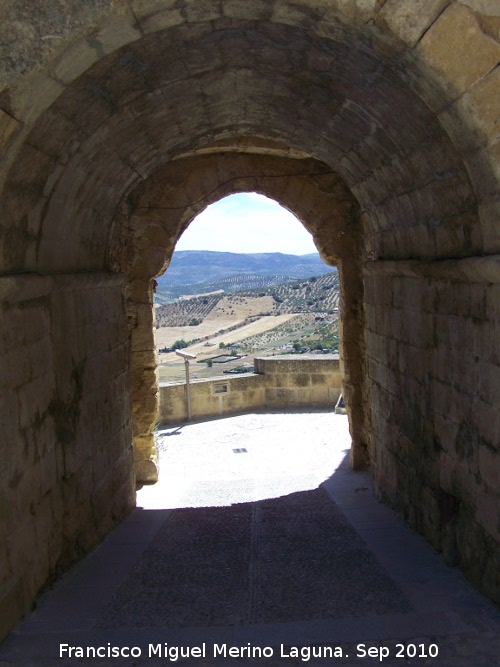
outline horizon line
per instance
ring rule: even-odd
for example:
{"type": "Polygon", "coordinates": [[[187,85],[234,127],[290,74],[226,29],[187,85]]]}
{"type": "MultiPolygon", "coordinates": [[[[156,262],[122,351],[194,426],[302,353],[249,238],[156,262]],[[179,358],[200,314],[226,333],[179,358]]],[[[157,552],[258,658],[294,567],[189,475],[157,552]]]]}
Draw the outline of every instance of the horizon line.
{"type": "Polygon", "coordinates": [[[264,251],[244,252],[240,252],[224,250],[192,249],[184,249],[176,250],[174,249],[174,253],[187,252],[203,252],[232,254],[243,255],[268,254],[277,254],[295,256],[299,257],[304,256],[318,254],[319,256],[319,251],[315,251],[299,254],[290,252],[272,251],[264,251]]]}

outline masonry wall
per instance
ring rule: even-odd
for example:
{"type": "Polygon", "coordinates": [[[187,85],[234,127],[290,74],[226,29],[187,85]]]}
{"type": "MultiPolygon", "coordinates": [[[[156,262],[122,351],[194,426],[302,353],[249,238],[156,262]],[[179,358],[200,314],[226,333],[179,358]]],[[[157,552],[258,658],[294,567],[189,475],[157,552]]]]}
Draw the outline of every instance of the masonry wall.
{"type": "Polygon", "coordinates": [[[374,478],[379,494],[394,506],[443,553],[448,561],[461,566],[471,579],[496,600],[500,600],[500,415],[497,404],[500,381],[500,286],[495,278],[495,260],[479,258],[452,263],[376,262],[369,269],[365,280],[368,370],[371,395],[373,435],[371,445],[374,478]],[[480,273],[485,280],[488,272],[490,284],[476,282],[480,273]]]}
{"type": "Polygon", "coordinates": [[[86,275],[43,277],[31,275],[0,277],[2,332],[0,339],[0,456],[0,514],[3,520],[0,524],[0,638],[29,609],[37,592],[98,542],[129,510],[135,502],[134,480],[132,472],[128,372],[128,345],[120,278],[109,274],[86,275]]]}
{"type": "MultiPolygon", "coordinates": [[[[217,188],[242,174],[241,166],[220,167],[220,154],[230,151],[282,156],[297,164],[294,173],[316,174],[306,187],[288,180],[264,182],[250,177],[243,188],[272,195],[292,209],[301,198],[305,205],[296,211],[309,228],[325,258],[337,261],[347,289],[353,285],[346,266],[357,244],[343,241],[353,228],[352,205],[341,191],[337,206],[312,194],[333,192],[324,168],[300,163],[311,155],[342,179],[363,212],[363,259],[482,257],[500,252],[498,94],[500,51],[497,2],[493,0],[324,0],[227,0],[223,2],[150,0],[76,1],[32,3],[10,2],[1,7],[5,57],[0,64],[0,159],[1,216],[0,270],[6,274],[55,274],[111,269],[113,227],[126,248],[132,247],[113,220],[121,202],[136,200],[151,227],[138,237],[128,277],[148,279],[158,274],[181,232],[217,188]],[[179,156],[195,156],[199,150],[217,155],[217,165],[203,174],[181,172],[179,156]],[[137,188],[170,160],[171,175],[153,185],[158,195],[139,202],[137,188]]],[[[353,427],[353,464],[365,463],[365,444],[371,445],[379,490],[453,556],[498,600],[498,542],[495,523],[498,415],[492,395],[499,401],[497,366],[488,356],[499,347],[496,313],[498,274],[442,276],[412,272],[400,261],[392,276],[375,265],[368,286],[367,346],[374,420],[371,430],[363,364],[362,313],[347,300],[342,314],[345,368],[344,391],[353,427]],[[489,309],[485,317],[472,312],[472,292],[475,306],[485,298],[489,309]],[[401,306],[396,299],[399,290],[417,297],[401,306]],[[431,330],[441,354],[429,344],[431,330]]],[[[114,355],[126,345],[122,337],[106,342],[111,347],[95,352],[116,324],[102,322],[120,299],[116,286],[74,284],[67,296],[56,279],[2,278],[2,408],[2,487],[0,492],[3,552],[0,609],[15,618],[45,577],[91,542],[107,520],[120,482],[129,488],[129,473],[102,466],[103,443],[119,456],[129,447],[121,373],[114,355]],[[87,329],[68,315],[88,305],[87,329]],[[75,509],[82,512],[81,528],[70,523],[75,509]],[[74,357],[68,354],[68,341],[79,345],[74,357]],[[93,447],[95,466],[84,454],[93,447]],[[56,460],[59,485],[52,480],[56,460]],[[36,563],[25,557],[38,550],[36,563]],[[40,482],[44,464],[49,480],[40,482]]],[[[152,353],[132,333],[135,367],[148,371],[132,380],[137,412],[149,412],[136,431],[137,463],[145,462],[147,479],[155,478],[148,429],[156,402],[152,353]]],[[[132,317],[149,322],[151,309],[139,307],[132,317]]],[[[286,392],[291,387],[274,387],[276,400],[286,392]]],[[[139,295],[138,306],[150,304],[139,295]]]]}
{"type": "MultiPolygon", "coordinates": [[[[256,374],[236,376],[223,376],[208,380],[195,380],[190,383],[192,418],[217,416],[249,411],[253,409],[314,408],[334,408],[341,392],[341,376],[338,359],[328,355],[288,355],[284,358],[269,357],[255,359],[256,374]]],[[[164,384],[160,386],[160,401],[159,422],[172,423],[187,420],[186,390],[185,383],[181,384],[164,384]]]]}

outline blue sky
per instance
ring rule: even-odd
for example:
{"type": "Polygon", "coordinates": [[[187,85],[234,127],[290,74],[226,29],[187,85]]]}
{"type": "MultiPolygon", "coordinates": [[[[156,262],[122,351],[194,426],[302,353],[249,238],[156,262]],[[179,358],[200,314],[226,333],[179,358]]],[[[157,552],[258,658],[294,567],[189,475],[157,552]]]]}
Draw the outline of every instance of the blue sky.
{"type": "Polygon", "coordinates": [[[229,196],[208,207],[198,216],[192,222],[177,244],[175,250],[213,250],[240,253],[276,252],[299,255],[317,252],[310,235],[297,218],[273,200],[255,193],[244,193],[229,196]]]}

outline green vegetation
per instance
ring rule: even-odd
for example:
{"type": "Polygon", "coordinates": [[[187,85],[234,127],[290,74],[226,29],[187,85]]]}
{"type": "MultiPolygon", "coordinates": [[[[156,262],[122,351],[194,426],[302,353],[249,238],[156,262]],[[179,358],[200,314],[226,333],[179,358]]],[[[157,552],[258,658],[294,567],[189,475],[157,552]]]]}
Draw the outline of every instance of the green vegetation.
{"type": "Polygon", "coordinates": [[[224,370],[223,373],[226,374],[238,374],[242,373],[253,372],[253,368],[245,366],[240,365],[228,370],[224,370]]]}
{"type": "Polygon", "coordinates": [[[312,349],[329,349],[333,351],[338,351],[339,344],[338,327],[337,322],[333,322],[322,327],[313,334],[301,340],[303,345],[312,349]]]}
{"type": "Polygon", "coordinates": [[[203,320],[217,305],[223,295],[219,294],[188,299],[182,299],[166,305],[156,308],[156,317],[157,327],[174,326],[198,326],[203,320]]]}

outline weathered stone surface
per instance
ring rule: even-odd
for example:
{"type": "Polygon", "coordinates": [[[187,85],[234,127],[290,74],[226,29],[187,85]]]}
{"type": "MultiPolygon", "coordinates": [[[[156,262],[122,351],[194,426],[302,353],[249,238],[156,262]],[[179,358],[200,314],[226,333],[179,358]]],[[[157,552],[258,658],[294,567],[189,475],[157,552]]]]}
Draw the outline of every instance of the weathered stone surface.
{"type": "MultiPolygon", "coordinates": [[[[400,2],[370,0],[290,1],[120,0],[84,3],[74,0],[55,11],[55,3],[4,3],[0,29],[1,147],[6,151],[1,167],[0,271],[11,276],[0,279],[1,313],[0,358],[2,457],[1,536],[9,535],[10,552],[34,554],[14,561],[0,606],[12,610],[7,625],[28,608],[39,585],[93,545],[133,503],[133,458],[144,476],[154,478],[153,425],[157,408],[152,311],[152,278],[165,268],[179,235],[205,206],[232,192],[259,190],[293,210],[313,234],[323,258],[338,265],[341,282],[342,385],[349,412],[354,466],[372,465],[378,491],[440,549],[455,556],[469,576],[499,600],[496,480],[498,448],[498,367],[499,363],[498,258],[500,243],[497,202],[500,146],[495,110],[498,85],[498,5],[487,0],[400,2]],[[124,287],[110,279],[88,277],[108,269],[127,277],[124,287]],[[362,262],[374,264],[362,275],[362,262]]],[[[296,404],[303,397],[313,401],[332,397],[333,387],[316,387],[322,372],[307,384],[287,370],[243,389],[235,379],[226,398],[200,391],[210,410],[234,410],[266,400],[296,404]]]]}
{"type": "Polygon", "coordinates": [[[43,3],[29,6],[22,2],[8,2],[2,8],[2,26],[0,33],[1,64],[0,69],[0,88],[2,89],[12,81],[38,68],[41,63],[45,63],[58,51],[64,49],[65,44],[72,41],[74,37],[94,30],[112,8],[119,12],[124,10],[122,1],[103,0],[98,3],[81,3],[75,2],[55,8],[52,3],[43,3]]]}
{"type": "Polygon", "coordinates": [[[95,44],[95,48],[100,52],[100,56],[113,52],[122,46],[133,42],[141,37],[141,33],[136,26],[136,17],[131,13],[125,13],[105,25],[89,40],[91,44],[95,44]]]}
{"type": "Polygon", "coordinates": [[[424,0],[417,5],[411,0],[387,0],[384,4],[380,12],[379,16],[397,36],[410,46],[414,46],[419,40],[422,35],[434,21],[448,4],[448,0],[424,0]]]}
{"type": "Polygon", "coordinates": [[[481,28],[474,14],[465,7],[453,3],[443,13],[423,37],[418,47],[420,53],[446,80],[454,88],[457,93],[461,93],[467,89],[496,66],[500,57],[500,45],[482,32],[481,28]],[[474,59],[468,57],[469,53],[474,53],[474,59]]]}
{"type": "Polygon", "coordinates": [[[98,45],[82,38],[63,53],[54,67],[53,72],[54,78],[66,85],[72,81],[86,70],[98,60],[100,56],[98,45]]]}
{"type": "Polygon", "coordinates": [[[486,16],[500,16],[500,8],[496,0],[459,0],[460,4],[465,5],[469,7],[473,10],[482,14],[486,16]]]}
{"type": "Polygon", "coordinates": [[[0,155],[6,152],[13,138],[20,129],[20,124],[17,120],[0,109],[0,155]]]}
{"type": "Polygon", "coordinates": [[[149,7],[150,4],[155,5],[159,5],[160,3],[157,2],[153,3],[148,3],[144,7],[144,3],[140,3],[140,12],[134,8],[134,13],[140,18],[139,22],[142,32],[146,34],[175,26],[184,23],[185,19],[180,9],[174,8],[165,9],[163,1],[156,11],[154,11],[153,6],[149,7]]]}
{"type": "MultiPolygon", "coordinates": [[[[459,537],[465,533],[478,534],[484,529],[491,535],[498,535],[492,521],[497,506],[496,477],[498,453],[492,442],[498,440],[493,430],[480,426],[484,419],[492,419],[494,430],[498,421],[491,411],[493,394],[498,395],[499,368],[497,364],[480,364],[482,344],[464,354],[462,332],[468,331],[469,341],[473,341],[479,330],[490,331],[489,319],[498,319],[498,307],[488,312],[485,306],[487,292],[494,300],[497,288],[492,284],[486,292],[484,286],[486,264],[476,266],[475,260],[463,260],[454,266],[447,261],[433,266],[411,263],[403,264],[397,278],[391,262],[374,263],[367,271],[366,294],[368,302],[383,308],[384,285],[392,285],[393,305],[391,315],[378,320],[368,317],[367,349],[369,374],[372,382],[372,423],[390,425],[390,452],[374,450],[375,459],[381,457],[375,475],[380,493],[391,495],[394,503],[402,508],[413,498],[412,522],[446,552],[450,543],[454,544],[455,556],[467,571],[475,578],[475,557],[459,537]],[[421,479],[406,477],[397,461],[403,457],[421,479]],[[398,351],[397,371],[390,356],[393,345],[398,351]],[[472,507],[478,507],[477,519],[470,521],[472,507]],[[457,379],[450,384],[450,369],[454,369],[457,379]],[[389,468],[389,456],[396,457],[389,468]],[[399,486],[394,485],[394,476],[399,479],[399,486]],[[434,471],[437,464],[439,471],[437,479],[434,471]],[[397,406],[391,400],[399,396],[397,406]],[[392,477],[386,473],[392,467],[392,477]]],[[[490,264],[496,273],[494,260],[490,264]]]]}
{"type": "Polygon", "coordinates": [[[43,73],[36,73],[30,76],[29,86],[12,92],[10,103],[13,115],[26,124],[30,124],[57,99],[64,89],[63,85],[58,81],[43,73]]]}
{"type": "Polygon", "coordinates": [[[136,463],[136,469],[137,479],[142,481],[139,483],[146,484],[152,484],[158,481],[158,476],[159,472],[158,469],[157,462],[153,460],[149,460],[147,461],[143,460],[136,463]]]}
{"type": "Polygon", "coordinates": [[[5,544],[12,570],[12,580],[24,580],[23,592],[11,608],[22,612],[29,608],[33,597],[48,579],[58,574],[84,550],[90,548],[132,507],[134,482],[131,469],[130,405],[127,384],[122,381],[127,359],[120,353],[127,345],[124,314],[122,309],[121,279],[111,275],[43,277],[31,275],[5,277],[0,280],[2,299],[2,341],[10,347],[9,358],[16,362],[3,377],[2,384],[8,383],[14,400],[12,406],[2,402],[0,413],[1,430],[10,438],[2,441],[2,447],[18,442],[12,453],[1,452],[8,464],[3,473],[6,477],[3,497],[13,511],[1,513],[9,536],[5,544]],[[107,517],[95,490],[98,486],[109,501],[118,486],[123,492],[113,500],[114,518],[107,517]],[[2,426],[16,421],[16,436],[2,426]],[[22,459],[12,456],[14,452],[22,453],[22,459]]]}
{"type": "Polygon", "coordinates": [[[497,142],[500,136],[500,121],[498,112],[500,105],[500,68],[498,67],[469,89],[466,96],[472,105],[479,126],[485,134],[487,138],[497,142]]]}

